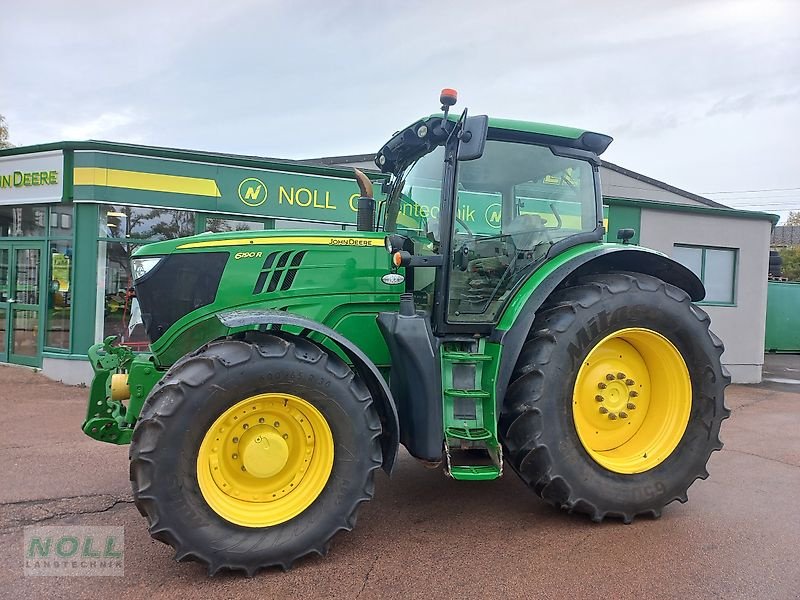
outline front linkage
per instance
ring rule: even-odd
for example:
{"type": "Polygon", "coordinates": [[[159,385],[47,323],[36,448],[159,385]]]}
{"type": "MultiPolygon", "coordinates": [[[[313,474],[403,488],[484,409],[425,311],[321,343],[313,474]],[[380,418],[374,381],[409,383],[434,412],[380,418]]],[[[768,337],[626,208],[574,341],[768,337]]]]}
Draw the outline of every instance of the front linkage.
{"type": "Polygon", "coordinates": [[[153,364],[151,354],[135,354],[127,347],[114,344],[116,336],[109,336],[101,343],[93,345],[88,351],[90,363],[95,373],[90,390],[90,398],[86,419],[82,428],[85,434],[97,440],[122,445],[130,443],[135,423],[145,399],[154,385],[164,375],[153,364]]]}

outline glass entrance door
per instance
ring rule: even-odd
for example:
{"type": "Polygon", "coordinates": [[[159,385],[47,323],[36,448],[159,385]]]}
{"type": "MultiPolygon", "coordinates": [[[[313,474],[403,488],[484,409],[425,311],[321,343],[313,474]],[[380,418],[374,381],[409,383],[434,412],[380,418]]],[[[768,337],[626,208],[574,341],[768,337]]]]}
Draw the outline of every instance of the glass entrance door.
{"type": "Polygon", "coordinates": [[[41,366],[41,311],[40,304],[42,289],[42,267],[43,243],[20,242],[0,245],[0,360],[31,366],[41,366]]]}

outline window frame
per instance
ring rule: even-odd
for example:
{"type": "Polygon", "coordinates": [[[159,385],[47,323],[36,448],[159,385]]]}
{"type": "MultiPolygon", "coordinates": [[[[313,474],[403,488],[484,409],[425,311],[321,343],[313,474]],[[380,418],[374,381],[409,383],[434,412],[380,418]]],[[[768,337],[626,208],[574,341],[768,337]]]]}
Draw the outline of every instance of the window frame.
{"type": "Polygon", "coordinates": [[[705,278],[706,258],[706,250],[713,250],[733,252],[733,268],[731,288],[731,296],[732,300],[730,302],[724,301],[702,300],[695,303],[699,305],[727,307],[734,307],[738,306],[738,282],[739,248],[731,247],[717,246],[683,243],[673,243],[673,248],[685,248],[701,250],[701,273],[699,277],[705,288],[706,284],[705,278]]]}

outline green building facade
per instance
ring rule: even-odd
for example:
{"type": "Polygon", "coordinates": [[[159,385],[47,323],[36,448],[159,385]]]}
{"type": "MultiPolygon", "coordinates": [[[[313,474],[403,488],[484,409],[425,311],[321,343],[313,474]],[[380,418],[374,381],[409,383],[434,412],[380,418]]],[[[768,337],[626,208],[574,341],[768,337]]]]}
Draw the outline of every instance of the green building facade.
{"type": "Polygon", "coordinates": [[[206,232],[295,228],[354,229],[358,191],[350,169],[211,153],[203,153],[100,142],[65,142],[0,151],[0,361],[42,368],[47,374],[67,382],[84,381],[89,373],[86,348],[112,334],[135,348],[144,349],[149,341],[132,311],[130,256],[143,243],[206,232]]]}

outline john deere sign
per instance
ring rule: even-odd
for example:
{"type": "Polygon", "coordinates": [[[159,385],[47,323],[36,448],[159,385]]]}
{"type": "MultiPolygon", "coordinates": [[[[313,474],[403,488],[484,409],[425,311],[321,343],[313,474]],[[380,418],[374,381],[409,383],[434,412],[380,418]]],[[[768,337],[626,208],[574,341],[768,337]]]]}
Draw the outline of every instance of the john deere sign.
{"type": "Polygon", "coordinates": [[[59,202],[62,197],[62,185],[63,157],[61,151],[45,153],[11,156],[0,158],[0,204],[38,203],[43,202],[59,202]]]}
{"type": "Polygon", "coordinates": [[[15,171],[10,174],[4,174],[0,173],[0,188],[21,187],[58,184],[58,171],[54,171],[29,172],[15,171]]]}

